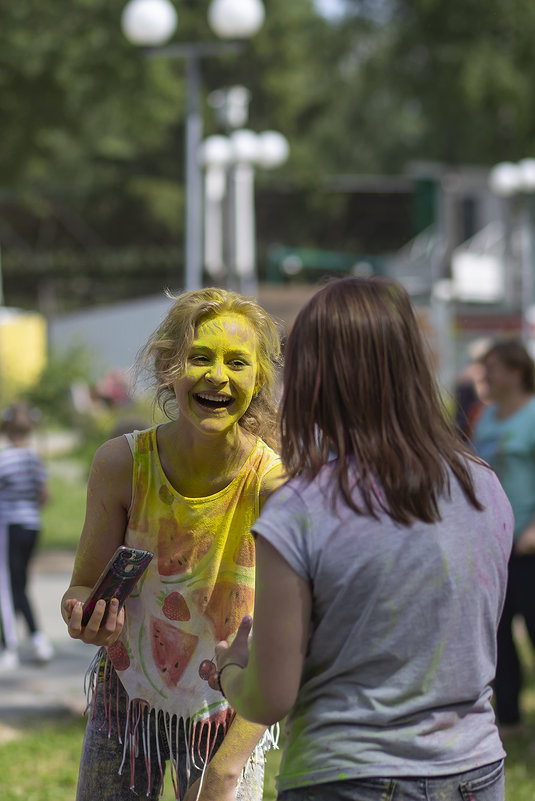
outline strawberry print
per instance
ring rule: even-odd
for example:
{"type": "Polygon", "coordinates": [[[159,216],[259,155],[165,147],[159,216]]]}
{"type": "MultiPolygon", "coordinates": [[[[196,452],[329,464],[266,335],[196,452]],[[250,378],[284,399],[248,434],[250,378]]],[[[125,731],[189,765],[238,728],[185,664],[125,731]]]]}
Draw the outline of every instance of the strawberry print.
{"type": "Polygon", "coordinates": [[[116,671],[125,671],[130,665],[130,658],[126,647],[121,641],[117,641],[107,648],[108,655],[116,671]]]}
{"type": "Polygon", "coordinates": [[[181,621],[186,621],[190,620],[191,616],[189,609],[183,595],[176,591],[166,595],[163,592],[160,598],[162,605],[162,611],[165,617],[170,620],[181,621]]]}

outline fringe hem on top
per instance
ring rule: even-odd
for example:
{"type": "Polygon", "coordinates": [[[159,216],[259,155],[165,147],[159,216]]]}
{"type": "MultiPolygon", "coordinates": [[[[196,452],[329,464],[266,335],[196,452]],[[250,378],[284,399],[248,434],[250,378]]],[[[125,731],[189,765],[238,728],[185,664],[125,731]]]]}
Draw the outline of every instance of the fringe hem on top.
{"type": "MultiPolygon", "coordinates": [[[[126,723],[122,733],[119,712],[119,689],[121,684],[105,649],[101,647],[92,660],[85,674],[84,689],[87,704],[86,713],[90,710],[93,716],[99,685],[99,677],[102,677],[102,687],[105,716],[105,724],[108,728],[108,738],[112,733],[112,721],[115,716],[119,744],[123,745],[122,761],[119,770],[121,776],[127,762],[130,772],[130,788],[134,790],[135,761],[142,749],[147,773],[147,797],[151,792],[151,768],[153,756],[151,752],[151,728],[154,734],[157,760],[162,782],[160,797],[164,792],[165,761],[161,757],[160,728],[164,727],[169,755],[170,774],[176,800],[180,798],[180,782],[178,765],[181,729],[186,746],[186,774],[189,780],[192,765],[202,772],[199,785],[200,792],[206,768],[221,730],[225,735],[235,715],[231,708],[222,720],[214,721],[191,718],[187,720],[180,716],[161,709],[150,708],[147,702],[140,699],[128,699],[126,723]],[[207,729],[206,744],[201,751],[201,742],[207,729]],[[117,701],[113,710],[113,693],[117,701]]],[[[250,758],[254,762],[272,748],[277,750],[280,731],[278,723],[265,732],[250,758]]],[[[245,774],[247,764],[242,771],[242,779],[245,774]]]]}

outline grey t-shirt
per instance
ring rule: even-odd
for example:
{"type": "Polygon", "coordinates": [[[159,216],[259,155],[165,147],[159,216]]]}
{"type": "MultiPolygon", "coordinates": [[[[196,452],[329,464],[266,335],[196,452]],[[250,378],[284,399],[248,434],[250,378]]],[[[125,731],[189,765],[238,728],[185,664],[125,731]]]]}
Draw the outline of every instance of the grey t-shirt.
{"type": "Polygon", "coordinates": [[[471,466],[478,498],[485,508],[480,512],[469,503],[455,477],[451,477],[451,498],[444,497],[440,504],[441,521],[432,525],[419,522],[403,527],[382,513],[379,520],[356,514],[340,501],[335,513],[331,505],[330,464],[311,482],[294,478],[270,498],[253,529],[271,543],[298,575],[310,582],[313,596],[312,625],[298,699],[287,720],[288,738],[282,760],[278,784],[280,790],[321,782],[377,776],[432,776],[463,772],[504,758],[490,700],[496,660],[496,630],[504,599],[508,559],[512,542],[513,520],[510,505],[494,473],[482,465],[471,466]]]}

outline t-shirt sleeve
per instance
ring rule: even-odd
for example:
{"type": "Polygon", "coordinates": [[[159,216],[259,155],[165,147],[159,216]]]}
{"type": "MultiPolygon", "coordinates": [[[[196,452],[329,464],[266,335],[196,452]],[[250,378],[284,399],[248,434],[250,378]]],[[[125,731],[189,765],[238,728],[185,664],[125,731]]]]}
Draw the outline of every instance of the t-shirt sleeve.
{"type": "Polygon", "coordinates": [[[310,559],[310,522],[305,506],[301,497],[290,485],[285,485],[274,493],[268,500],[261,514],[252,527],[253,532],[265,538],[277,551],[297,574],[305,580],[311,580],[310,559]]]}

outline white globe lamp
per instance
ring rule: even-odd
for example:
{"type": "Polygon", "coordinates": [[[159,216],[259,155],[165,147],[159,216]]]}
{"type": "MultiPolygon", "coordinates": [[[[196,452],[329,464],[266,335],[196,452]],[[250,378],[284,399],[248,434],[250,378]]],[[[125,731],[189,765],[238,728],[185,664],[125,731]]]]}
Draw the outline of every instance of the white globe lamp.
{"type": "Polygon", "coordinates": [[[518,165],[520,176],[521,189],[525,192],[531,193],[535,192],[535,159],[531,158],[526,158],[519,161],[518,165]]]}
{"type": "Polygon", "coordinates": [[[257,162],[259,147],[259,135],[248,129],[237,129],[229,136],[232,149],[233,160],[238,163],[248,163],[253,164],[257,162]]]}
{"type": "Polygon", "coordinates": [[[268,169],[279,167],[288,159],[290,149],[288,141],[279,131],[268,130],[259,134],[258,139],[258,153],[257,162],[259,166],[268,169]]]}
{"type": "Polygon", "coordinates": [[[489,184],[492,191],[497,195],[504,197],[509,197],[518,192],[521,184],[521,177],[519,165],[509,162],[502,162],[493,167],[490,173],[489,180],[489,184]]]}
{"type": "Polygon", "coordinates": [[[201,160],[205,165],[219,167],[225,167],[231,162],[232,156],[232,146],[228,137],[220,135],[213,135],[205,139],[201,147],[201,160]]]}
{"type": "Polygon", "coordinates": [[[176,9],[170,0],[130,0],[123,10],[121,21],[124,34],[129,41],[136,45],[151,46],[157,46],[167,42],[176,29],[178,20],[176,9]]]}
{"type": "Polygon", "coordinates": [[[214,32],[222,39],[242,39],[251,37],[258,31],[264,22],[265,12],[264,6],[261,0],[213,0],[208,10],[208,21],[214,32]]]}

